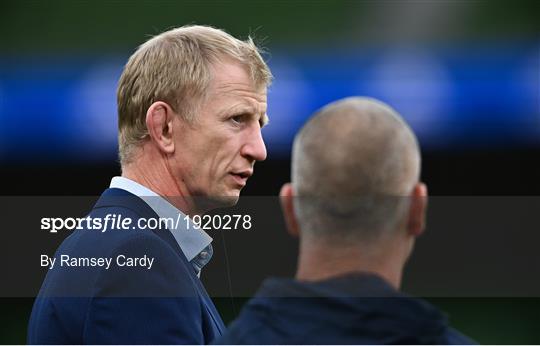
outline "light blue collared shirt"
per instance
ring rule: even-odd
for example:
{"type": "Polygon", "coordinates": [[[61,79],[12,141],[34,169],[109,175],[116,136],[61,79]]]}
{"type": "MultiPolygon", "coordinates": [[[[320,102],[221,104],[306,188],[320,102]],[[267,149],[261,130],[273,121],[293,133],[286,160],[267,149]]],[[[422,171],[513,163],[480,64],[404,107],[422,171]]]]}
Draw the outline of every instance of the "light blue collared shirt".
{"type": "Polygon", "coordinates": [[[184,214],[165,199],[146,187],[128,178],[118,176],[111,179],[110,188],[116,188],[124,190],[133,194],[144,200],[160,218],[171,218],[175,220],[179,217],[182,220],[189,222],[189,230],[183,222],[179,222],[176,229],[169,229],[173,235],[187,259],[193,265],[199,277],[201,269],[211,260],[213,252],[211,243],[213,239],[209,235],[194,224],[189,218],[185,218],[184,214]]]}

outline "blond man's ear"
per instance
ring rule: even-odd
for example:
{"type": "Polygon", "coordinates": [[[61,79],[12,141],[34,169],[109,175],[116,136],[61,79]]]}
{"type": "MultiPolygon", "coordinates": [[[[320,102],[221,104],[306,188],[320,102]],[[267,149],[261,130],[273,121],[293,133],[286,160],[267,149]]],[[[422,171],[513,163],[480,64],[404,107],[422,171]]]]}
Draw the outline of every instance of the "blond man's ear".
{"type": "Polygon", "coordinates": [[[172,124],[175,117],[174,112],[170,106],[166,103],[161,101],[157,101],[152,104],[147,111],[146,118],[146,124],[149,135],[160,151],[169,154],[173,153],[175,149],[173,137],[173,128],[172,124]]]}
{"type": "Polygon", "coordinates": [[[291,183],[287,183],[282,186],[280,193],[280,200],[282,211],[287,228],[288,232],[294,237],[299,237],[299,228],[296,216],[294,213],[294,194],[293,189],[291,183]]]}

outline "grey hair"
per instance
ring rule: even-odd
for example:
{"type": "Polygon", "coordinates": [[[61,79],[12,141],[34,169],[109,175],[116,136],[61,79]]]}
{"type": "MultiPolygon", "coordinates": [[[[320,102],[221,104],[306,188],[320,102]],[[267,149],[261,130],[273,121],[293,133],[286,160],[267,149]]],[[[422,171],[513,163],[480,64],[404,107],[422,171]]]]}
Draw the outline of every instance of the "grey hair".
{"type": "Polygon", "coordinates": [[[417,140],[411,129],[395,111],[387,105],[374,99],[358,97],[350,97],[332,103],[318,111],[304,126],[295,138],[293,147],[292,170],[292,181],[296,196],[295,211],[302,231],[309,235],[321,234],[348,239],[352,238],[373,239],[383,232],[394,229],[403,218],[408,206],[408,197],[419,178],[420,170],[420,154],[417,140]]]}

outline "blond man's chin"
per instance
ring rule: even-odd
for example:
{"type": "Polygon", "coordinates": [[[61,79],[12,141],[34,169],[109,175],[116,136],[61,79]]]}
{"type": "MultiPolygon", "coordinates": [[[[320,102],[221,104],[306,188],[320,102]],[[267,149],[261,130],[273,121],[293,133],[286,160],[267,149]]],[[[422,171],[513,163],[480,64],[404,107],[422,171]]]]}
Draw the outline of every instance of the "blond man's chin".
{"type": "Polygon", "coordinates": [[[215,209],[227,207],[231,207],[237,204],[239,199],[239,194],[240,194],[238,190],[227,193],[227,195],[214,196],[196,197],[196,204],[199,210],[205,211],[209,211],[215,209]]]}

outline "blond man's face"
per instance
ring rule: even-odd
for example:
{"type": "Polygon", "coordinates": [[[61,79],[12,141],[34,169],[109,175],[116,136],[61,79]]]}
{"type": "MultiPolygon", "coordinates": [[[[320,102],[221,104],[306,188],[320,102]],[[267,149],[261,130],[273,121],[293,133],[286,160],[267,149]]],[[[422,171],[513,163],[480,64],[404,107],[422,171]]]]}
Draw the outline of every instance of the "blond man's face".
{"type": "Polygon", "coordinates": [[[202,196],[221,204],[234,204],[238,199],[240,192],[253,172],[255,162],[265,160],[267,154],[261,131],[262,127],[266,123],[267,97],[266,87],[256,88],[244,67],[233,61],[227,60],[212,67],[212,78],[207,96],[199,108],[199,113],[195,115],[195,122],[191,125],[177,116],[175,122],[175,152],[170,164],[176,177],[187,189],[190,196],[202,196]]]}

